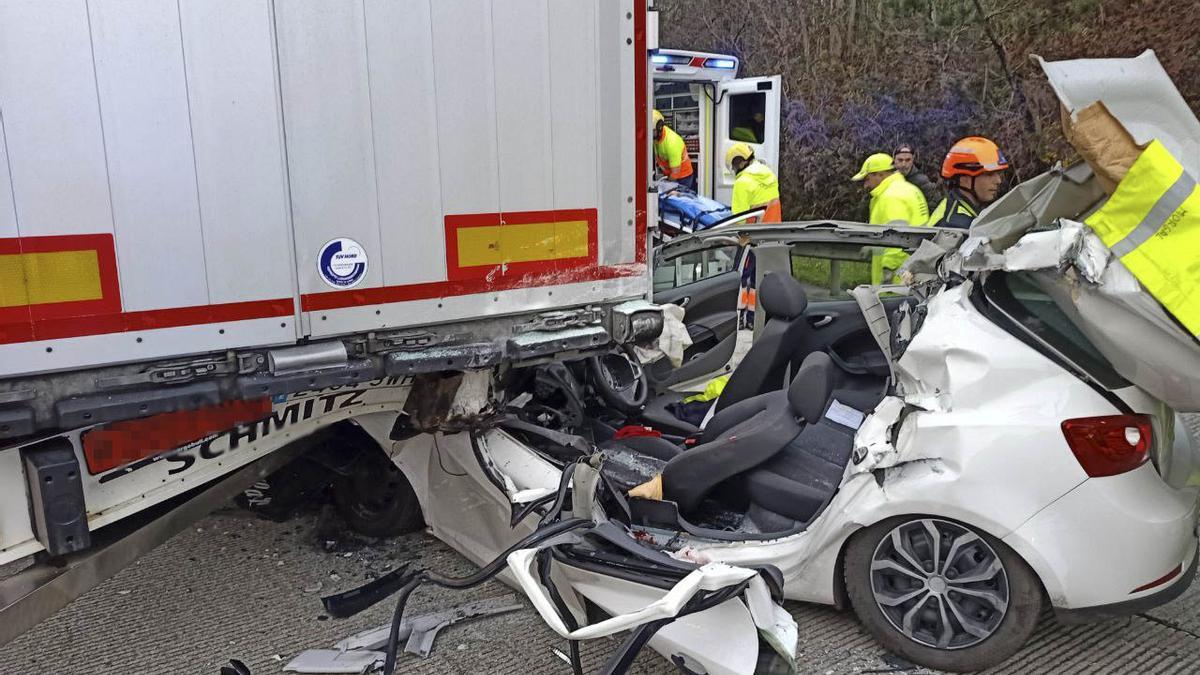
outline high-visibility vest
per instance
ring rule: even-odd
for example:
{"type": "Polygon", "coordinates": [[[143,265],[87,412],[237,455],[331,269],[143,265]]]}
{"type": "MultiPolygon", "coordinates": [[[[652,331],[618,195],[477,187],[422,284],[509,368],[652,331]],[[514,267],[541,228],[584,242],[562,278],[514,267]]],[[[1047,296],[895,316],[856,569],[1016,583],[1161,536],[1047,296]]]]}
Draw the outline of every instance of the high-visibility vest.
{"type": "Polygon", "coordinates": [[[1085,221],[1148,291],[1194,336],[1200,339],[1200,195],[1196,182],[1161,143],[1153,141],[1140,155],[1104,206],[1085,221]]]}
{"type": "Polygon", "coordinates": [[[954,188],[950,188],[948,197],[941,200],[928,220],[928,224],[932,226],[964,229],[968,229],[976,216],[977,212],[974,206],[954,188]]]}
{"type": "MultiPolygon", "coordinates": [[[[928,203],[920,189],[907,181],[901,172],[897,171],[887,177],[871,191],[869,223],[876,225],[885,225],[892,222],[901,221],[909,225],[920,226],[926,225],[928,218],[928,203]]],[[[872,284],[882,284],[884,268],[897,271],[909,256],[900,248],[887,248],[872,254],[871,274],[872,284]]]]}
{"type": "Polygon", "coordinates": [[[734,214],[765,206],[766,211],[761,218],[749,219],[745,222],[779,223],[783,220],[777,176],[763,162],[755,160],[736,175],[732,191],[731,200],[731,209],[734,214]]]}
{"type": "Polygon", "coordinates": [[[664,126],[662,137],[654,143],[654,150],[657,163],[663,174],[674,181],[686,178],[693,174],[693,167],[684,141],[680,135],[668,127],[664,126]]]}

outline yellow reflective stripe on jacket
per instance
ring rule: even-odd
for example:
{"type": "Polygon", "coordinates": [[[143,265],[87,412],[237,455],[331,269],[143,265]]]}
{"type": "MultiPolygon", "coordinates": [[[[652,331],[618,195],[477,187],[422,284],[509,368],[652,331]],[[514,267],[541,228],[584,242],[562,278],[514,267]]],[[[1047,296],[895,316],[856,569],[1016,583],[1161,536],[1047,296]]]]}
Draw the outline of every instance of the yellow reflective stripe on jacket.
{"type": "MultiPolygon", "coordinates": [[[[948,198],[943,198],[938,204],[926,223],[931,226],[947,226],[944,222],[954,213],[948,214],[946,212],[948,206],[948,198]]],[[[972,220],[978,215],[969,202],[963,199],[956,199],[955,206],[956,212],[972,220]]]]}
{"type": "Polygon", "coordinates": [[[1148,241],[1160,231],[1193,193],[1196,187],[1196,181],[1182,171],[1179,176],[1155,203],[1140,223],[1122,239],[1111,245],[1112,252],[1119,257],[1124,257],[1148,241]]]}
{"type": "Polygon", "coordinates": [[[1154,141],[1140,155],[1104,206],[1085,221],[1149,292],[1193,335],[1200,337],[1200,194],[1195,181],[1161,143],[1154,141]]]}

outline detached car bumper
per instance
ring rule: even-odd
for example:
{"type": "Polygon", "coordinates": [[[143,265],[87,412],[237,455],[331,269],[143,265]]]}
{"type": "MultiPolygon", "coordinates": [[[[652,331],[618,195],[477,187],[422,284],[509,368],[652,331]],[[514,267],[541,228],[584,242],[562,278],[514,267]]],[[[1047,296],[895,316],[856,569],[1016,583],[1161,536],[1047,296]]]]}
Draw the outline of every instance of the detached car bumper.
{"type": "Polygon", "coordinates": [[[1176,490],[1166,485],[1150,463],[1120,476],[1089,479],[1043,510],[1003,539],[1023,557],[1041,578],[1056,614],[1066,621],[1086,621],[1135,612],[1170,601],[1188,588],[1197,568],[1197,493],[1194,489],[1176,490]]]}

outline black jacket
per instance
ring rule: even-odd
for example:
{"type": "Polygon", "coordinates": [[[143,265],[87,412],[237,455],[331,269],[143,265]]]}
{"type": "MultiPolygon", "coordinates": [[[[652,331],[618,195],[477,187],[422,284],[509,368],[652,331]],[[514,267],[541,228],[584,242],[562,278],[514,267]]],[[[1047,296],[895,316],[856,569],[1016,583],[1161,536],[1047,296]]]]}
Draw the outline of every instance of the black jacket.
{"type": "Polygon", "coordinates": [[[914,168],[913,172],[905,176],[906,180],[910,183],[916,186],[925,194],[927,201],[932,201],[938,197],[938,186],[925,174],[918,169],[914,168]]]}

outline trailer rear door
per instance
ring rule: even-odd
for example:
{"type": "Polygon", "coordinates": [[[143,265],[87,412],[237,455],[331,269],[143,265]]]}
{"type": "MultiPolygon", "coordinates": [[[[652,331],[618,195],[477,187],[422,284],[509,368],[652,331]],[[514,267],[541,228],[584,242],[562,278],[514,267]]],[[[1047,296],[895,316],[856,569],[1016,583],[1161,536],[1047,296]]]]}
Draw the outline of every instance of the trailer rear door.
{"type": "Polygon", "coordinates": [[[299,0],[276,5],[283,111],[287,140],[300,300],[308,335],[319,336],[382,328],[416,326],[480,316],[543,309],[645,294],[644,253],[636,246],[644,231],[635,199],[643,192],[635,177],[639,113],[635,107],[636,63],[645,57],[634,45],[634,2],[492,2],[485,0],[339,3],[299,0]]]}
{"type": "Polygon", "coordinates": [[[413,328],[498,314],[526,313],[648,295],[645,223],[648,156],[645,0],[472,0],[404,1],[134,0],[127,2],[0,2],[0,378],[292,342],[301,337],[413,328]]]}

